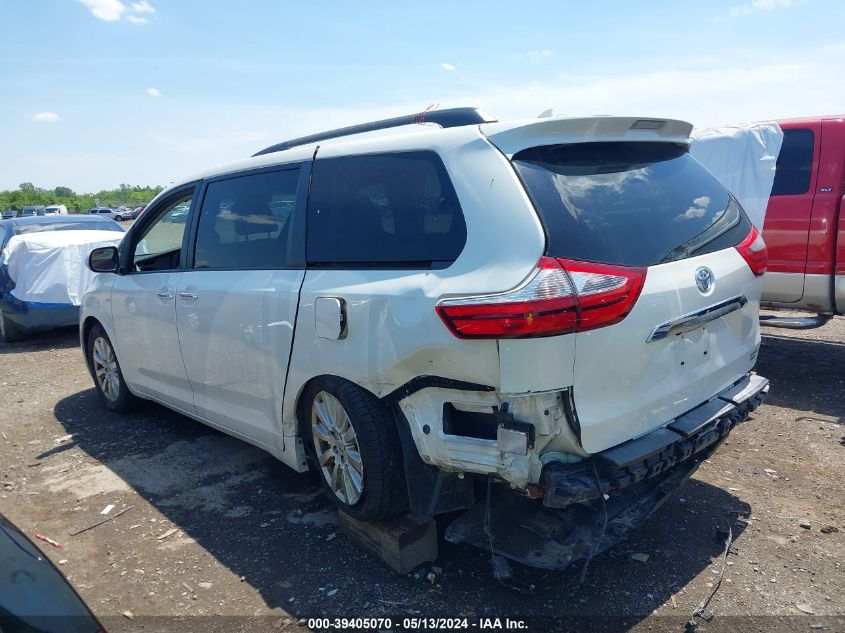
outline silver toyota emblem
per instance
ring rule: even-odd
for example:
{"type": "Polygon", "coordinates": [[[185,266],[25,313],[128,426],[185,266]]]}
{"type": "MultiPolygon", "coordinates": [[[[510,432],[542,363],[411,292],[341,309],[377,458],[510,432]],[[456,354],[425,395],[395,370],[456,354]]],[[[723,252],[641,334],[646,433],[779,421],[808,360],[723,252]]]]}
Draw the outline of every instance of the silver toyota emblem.
{"type": "Polygon", "coordinates": [[[708,267],[699,267],[695,273],[695,281],[699,291],[703,294],[707,294],[712,290],[715,280],[713,273],[708,267]]]}

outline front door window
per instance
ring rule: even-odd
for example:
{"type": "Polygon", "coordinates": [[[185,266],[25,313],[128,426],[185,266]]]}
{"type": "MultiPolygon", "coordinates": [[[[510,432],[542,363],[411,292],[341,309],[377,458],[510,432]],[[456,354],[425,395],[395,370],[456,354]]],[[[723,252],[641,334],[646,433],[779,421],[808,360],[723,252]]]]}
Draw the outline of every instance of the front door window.
{"type": "Polygon", "coordinates": [[[139,272],[173,270],[178,268],[184,236],[187,224],[188,213],[191,205],[192,194],[188,194],[171,202],[162,209],[156,220],[145,229],[136,243],[133,251],[132,258],[134,269],[139,272]]]}

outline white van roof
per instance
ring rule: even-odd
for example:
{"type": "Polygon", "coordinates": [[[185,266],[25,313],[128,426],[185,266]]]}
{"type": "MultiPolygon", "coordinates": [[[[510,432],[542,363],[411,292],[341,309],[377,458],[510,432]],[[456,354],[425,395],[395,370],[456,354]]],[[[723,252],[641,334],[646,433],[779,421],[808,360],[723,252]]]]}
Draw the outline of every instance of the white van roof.
{"type": "Polygon", "coordinates": [[[556,117],[499,122],[489,115],[476,108],[453,109],[359,125],[282,142],[264,149],[251,157],[214,167],[175,182],[164,190],[158,197],[181,185],[206,178],[252,169],[308,160],[318,146],[332,149],[332,154],[338,155],[341,145],[359,153],[365,146],[368,151],[390,150],[395,151],[405,145],[409,148],[419,149],[426,142],[420,142],[427,134],[438,139],[438,144],[445,140],[441,134],[451,130],[450,137],[456,142],[465,141],[469,135],[483,133],[508,157],[526,148],[540,145],[592,141],[656,141],[688,144],[692,125],[684,121],[660,118],[603,116],[581,117],[556,117]],[[449,116],[445,117],[446,125],[438,123],[437,112],[458,116],[458,123],[448,124],[449,116]],[[396,124],[378,125],[392,122],[396,124]]]}

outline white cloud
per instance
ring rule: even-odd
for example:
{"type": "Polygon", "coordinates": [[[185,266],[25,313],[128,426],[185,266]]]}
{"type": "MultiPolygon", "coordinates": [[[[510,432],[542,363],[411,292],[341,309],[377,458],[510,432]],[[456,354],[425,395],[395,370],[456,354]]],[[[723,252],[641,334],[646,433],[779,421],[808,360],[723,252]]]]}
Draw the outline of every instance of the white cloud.
{"type": "Polygon", "coordinates": [[[218,102],[203,95],[183,95],[154,103],[168,108],[165,117],[150,119],[142,126],[130,126],[118,119],[99,131],[124,135],[137,151],[124,152],[125,144],[103,144],[89,149],[81,142],[76,149],[37,147],[23,140],[14,146],[16,159],[0,171],[0,189],[15,187],[21,182],[37,180],[38,186],[50,188],[65,184],[77,190],[94,191],[123,182],[163,184],[217,164],[241,159],[273,143],[329,129],[421,111],[431,102],[439,102],[441,108],[476,105],[502,120],[533,117],[548,107],[563,116],[586,116],[598,114],[680,118],[701,127],[840,112],[845,101],[845,82],[806,82],[806,76],[845,76],[845,42],[827,42],[817,47],[714,50],[707,57],[662,59],[639,57],[596,66],[594,71],[544,74],[542,82],[518,78],[503,80],[499,74],[471,73],[459,87],[445,86],[436,81],[410,88],[397,98],[362,103],[337,101],[338,107],[321,107],[309,102],[281,107],[234,101],[218,102]]]}
{"type": "Polygon", "coordinates": [[[120,0],[78,0],[90,10],[93,15],[99,19],[110,22],[116,22],[125,19],[127,22],[135,24],[146,24],[149,20],[142,15],[150,15],[156,13],[156,9],[146,0],[142,0],[139,2],[132,2],[128,7],[120,0]]]}
{"type": "Polygon", "coordinates": [[[798,4],[797,0],[752,0],[749,4],[732,6],[728,13],[732,17],[747,15],[751,14],[757,11],[769,11],[777,9],[787,8],[798,4]]]}
{"type": "Polygon", "coordinates": [[[101,20],[108,21],[119,21],[126,9],[125,5],[119,0],[78,0],[89,9],[94,16],[101,20]]]}
{"type": "Polygon", "coordinates": [[[845,82],[807,84],[801,79],[810,76],[843,76],[845,69],[845,43],[800,50],[737,52],[704,58],[677,58],[668,62],[655,59],[620,60],[612,67],[600,68],[593,72],[569,72],[549,75],[541,81],[514,80],[508,81],[492,81],[482,78],[468,82],[458,90],[438,94],[429,92],[419,97],[420,101],[439,101],[442,108],[471,105],[480,107],[501,120],[530,117],[547,108],[553,108],[556,115],[579,116],[607,114],[680,118],[700,127],[839,112],[845,99],[845,82]]]}
{"type": "Polygon", "coordinates": [[[523,61],[538,62],[553,56],[554,52],[547,49],[541,50],[527,51],[515,53],[511,58],[515,61],[523,61]]]}
{"type": "Polygon", "coordinates": [[[35,122],[48,123],[52,123],[59,122],[60,118],[58,114],[54,112],[39,112],[32,116],[31,120],[35,122]]]}
{"type": "Polygon", "coordinates": [[[156,88],[148,88],[147,87],[146,92],[149,96],[156,97],[160,97],[161,95],[160,90],[156,88]]]}
{"type": "Polygon", "coordinates": [[[143,14],[152,14],[156,13],[156,9],[152,6],[151,6],[147,0],[141,0],[141,2],[133,2],[130,6],[129,10],[134,13],[143,14]]]}
{"type": "Polygon", "coordinates": [[[453,65],[449,63],[441,63],[440,66],[443,69],[447,71],[455,71],[456,67],[453,65]]]}

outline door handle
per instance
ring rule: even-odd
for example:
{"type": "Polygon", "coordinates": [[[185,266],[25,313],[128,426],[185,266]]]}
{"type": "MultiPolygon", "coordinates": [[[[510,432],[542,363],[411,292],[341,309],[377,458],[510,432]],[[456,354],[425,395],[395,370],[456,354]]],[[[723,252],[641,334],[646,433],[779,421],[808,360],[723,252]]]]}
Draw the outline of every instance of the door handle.
{"type": "Polygon", "coordinates": [[[166,300],[168,300],[173,299],[174,295],[172,291],[166,290],[161,290],[156,292],[156,296],[161,299],[166,300]]]}
{"type": "Polygon", "coordinates": [[[195,292],[181,291],[179,293],[180,298],[187,300],[197,300],[198,298],[198,293],[195,292]]]}

